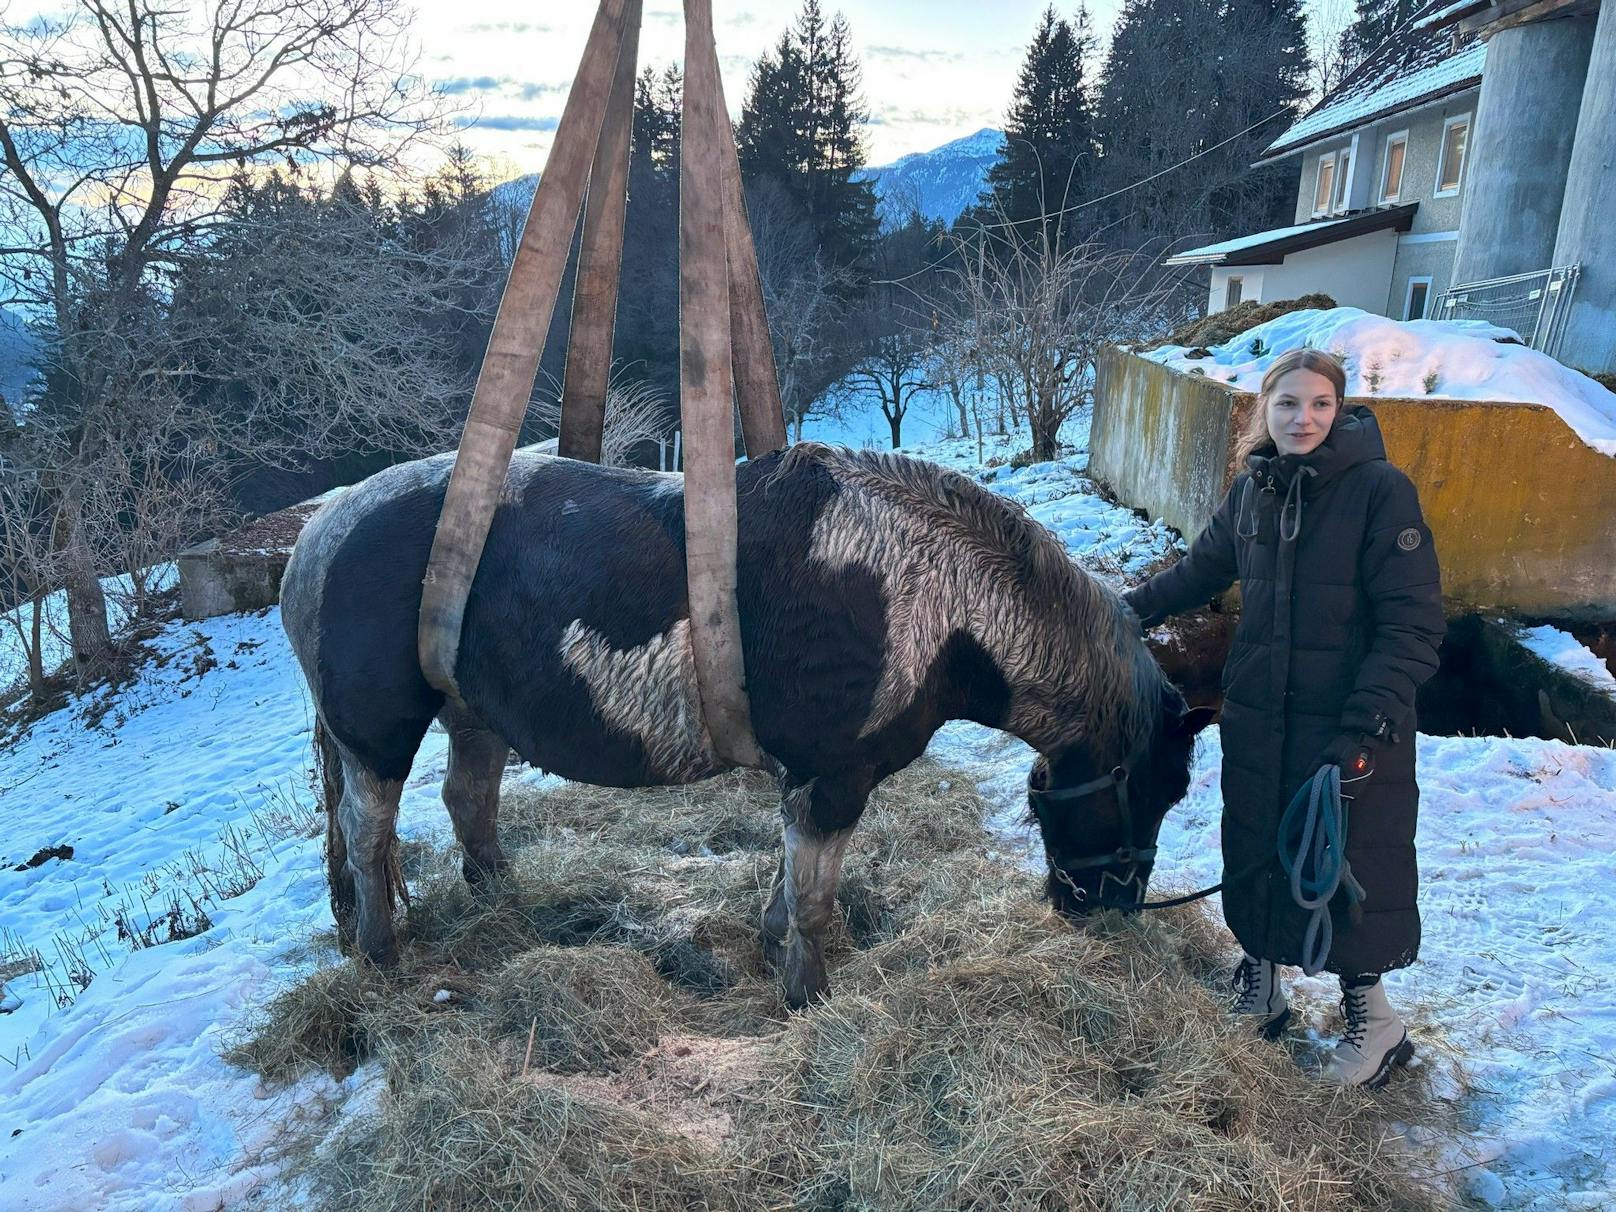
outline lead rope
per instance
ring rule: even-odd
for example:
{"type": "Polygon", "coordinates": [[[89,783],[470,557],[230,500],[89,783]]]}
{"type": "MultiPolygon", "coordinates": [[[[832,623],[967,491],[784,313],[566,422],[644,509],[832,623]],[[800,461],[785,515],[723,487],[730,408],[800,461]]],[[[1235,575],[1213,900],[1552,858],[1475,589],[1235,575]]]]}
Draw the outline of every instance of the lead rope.
{"type": "Polygon", "coordinates": [[[1346,854],[1348,818],[1341,787],[1341,768],[1335,764],[1323,766],[1296,792],[1282,817],[1278,833],[1278,858],[1287,875],[1293,901],[1310,914],[1302,948],[1302,969],[1307,976],[1317,975],[1324,967],[1333,941],[1333,923],[1328,903],[1344,885],[1352,913],[1365,899],[1365,890],[1353,875],[1346,854]]]}

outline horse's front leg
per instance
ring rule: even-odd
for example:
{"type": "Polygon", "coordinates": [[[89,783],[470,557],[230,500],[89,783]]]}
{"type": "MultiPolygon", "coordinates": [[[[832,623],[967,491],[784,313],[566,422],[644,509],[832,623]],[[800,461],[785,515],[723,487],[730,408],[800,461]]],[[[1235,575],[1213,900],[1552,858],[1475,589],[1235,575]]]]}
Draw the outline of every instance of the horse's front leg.
{"type": "Polygon", "coordinates": [[[872,782],[867,775],[819,777],[787,788],[782,798],[784,850],[777,892],[763,916],[766,939],[780,923],[779,899],[785,904],[783,984],[787,1006],[798,1009],[823,996],[828,987],[824,954],[825,933],[835,908],[835,897],[846,847],[867,800],[872,782]]]}

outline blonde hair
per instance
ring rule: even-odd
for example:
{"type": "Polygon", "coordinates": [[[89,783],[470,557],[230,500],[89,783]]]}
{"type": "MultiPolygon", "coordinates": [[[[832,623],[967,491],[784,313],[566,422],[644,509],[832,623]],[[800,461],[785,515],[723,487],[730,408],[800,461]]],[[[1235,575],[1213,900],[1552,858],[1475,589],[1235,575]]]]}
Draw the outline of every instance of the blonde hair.
{"type": "Polygon", "coordinates": [[[1234,462],[1236,473],[1244,469],[1247,457],[1274,442],[1267,426],[1267,409],[1270,397],[1279,381],[1285,374],[1298,369],[1311,371],[1328,379],[1334,388],[1337,407],[1334,424],[1339,422],[1342,415],[1346,386],[1346,374],[1340,361],[1332,354],[1314,348],[1300,348],[1285,352],[1276,358],[1264,376],[1255,404],[1245,418],[1235,443],[1234,462]]]}

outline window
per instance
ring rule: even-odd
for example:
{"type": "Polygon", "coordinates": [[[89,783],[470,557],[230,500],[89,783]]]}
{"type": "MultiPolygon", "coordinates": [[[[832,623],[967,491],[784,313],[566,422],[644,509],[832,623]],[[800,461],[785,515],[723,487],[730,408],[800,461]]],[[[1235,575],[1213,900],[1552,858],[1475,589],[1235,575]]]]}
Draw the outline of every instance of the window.
{"type": "Polygon", "coordinates": [[[1380,203],[1385,204],[1396,203],[1400,199],[1407,144],[1408,132],[1404,131],[1388,136],[1380,194],[1380,203]]]}
{"type": "Polygon", "coordinates": [[[1435,197],[1455,196],[1460,191],[1471,115],[1465,114],[1447,120],[1444,125],[1438,168],[1435,197]]]}
{"type": "Polygon", "coordinates": [[[1404,320],[1416,320],[1425,318],[1428,310],[1431,288],[1433,279],[1429,276],[1409,278],[1405,304],[1404,320]]]}
{"type": "Polygon", "coordinates": [[[1232,308],[1242,301],[1243,285],[1243,277],[1231,277],[1227,279],[1226,288],[1225,309],[1232,308]]]}
{"type": "Polygon", "coordinates": [[[1334,176],[1336,161],[1336,153],[1330,153],[1320,157],[1313,209],[1313,215],[1327,214],[1332,201],[1334,176]]]}
{"type": "Polygon", "coordinates": [[[1353,151],[1349,148],[1344,148],[1321,155],[1318,165],[1312,213],[1314,217],[1345,210],[1349,200],[1353,151]]]}

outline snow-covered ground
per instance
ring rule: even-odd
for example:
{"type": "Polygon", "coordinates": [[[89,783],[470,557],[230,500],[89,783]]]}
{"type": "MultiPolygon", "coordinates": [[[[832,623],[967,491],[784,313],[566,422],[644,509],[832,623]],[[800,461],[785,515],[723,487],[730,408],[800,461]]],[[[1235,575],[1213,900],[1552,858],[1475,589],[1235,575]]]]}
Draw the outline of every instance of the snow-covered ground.
{"type": "MultiPolygon", "coordinates": [[[[0,616],[0,696],[27,676],[28,662],[24,637],[32,634],[34,607],[27,603],[0,616]]],[[[44,598],[41,625],[42,664],[47,673],[72,656],[68,633],[66,592],[59,591],[44,598]]],[[[127,625],[131,585],[128,575],[106,578],[103,584],[107,595],[109,622],[115,632],[127,625]]],[[[149,592],[159,592],[172,588],[177,582],[177,568],[170,563],[151,569],[149,592]]]]}
{"type": "Polygon", "coordinates": [[[1167,345],[1142,355],[1184,373],[1200,373],[1231,384],[1240,390],[1255,392],[1273,359],[1288,350],[1310,346],[1342,356],[1348,373],[1349,397],[1422,398],[1534,403],[1550,406],[1587,445],[1616,458],[1616,395],[1591,378],[1525,345],[1499,343],[1498,338],[1517,338],[1515,332],[1480,321],[1396,321],[1348,306],[1327,310],[1301,310],[1280,316],[1210,349],[1210,357],[1190,358],[1188,347],[1167,345]]]}
{"type": "MultiPolygon", "coordinates": [[[[363,1077],[340,1084],[319,1076],[275,1092],[218,1058],[244,1013],[314,964],[332,962],[320,838],[290,831],[281,818],[290,795],[305,798],[311,711],[274,610],[169,627],[156,643],[164,662],[98,705],[100,723],[86,721],[82,702],[53,715],[0,754],[0,948],[39,952],[52,973],[14,976],[0,1027],[0,1210],[207,1209],[245,1205],[274,1167],[266,1154],[284,1123],[345,1100],[363,1077]],[[212,926],[198,936],[131,952],[108,918],[163,913],[169,887],[199,890],[212,926]],[[94,977],[68,1006],[52,1003],[81,956],[94,977]],[[256,869],[262,876],[240,896],[209,901],[205,891],[256,869]],[[42,848],[72,845],[74,856],[14,872],[42,848]],[[139,898],[154,872],[163,891],[139,898]]],[[[1550,1209],[1616,1206],[1616,1180],[1604,1157],[1616,1132],[1616,941],[1616,751],[1541,741],[1419,736],[1424,799],[1419,832],[1426,938],[1420,963],[1388,979],[1398,1004],[1413,1008],[1416,1037],[1439,1065],[1457,1056],[1486,1095],[1476,1157],[1458,1158],[1475,1194],[1500,1207],[1550,1209]]],[[[1022,470],[979,468],[974,441],[952,441],[921,452],[972,473],[1025,504],[1092,567],[1135,571],[1167,548],[1168,533],[1100,500],[1080,473],[1084,456],[1022,470]]],[[[1192,791],[1164,827],[1157,890],[1214,883],[1218,875],[1218,731],[1209,729],[1198,754],[1192,791]]],[[[933,742],[933,757],[976,769],[1006,837],[1006,850],[1040,863],[1034,840],[1017,824],[1030,752],[1018,741],[973,725],[953,724],[933,742]]],[[[449,824],[438,803],[445,745],[434,731],[420,754],[400,812],[402,834],[446,838],[449,824]]],[[[1298,981],[1307,1021],[1318,1027],[1335,992],[1326,981],[1298,981]]],[[[1012,435],[987,453],[1002,459],[1027,444],[1012,435]]]]}

